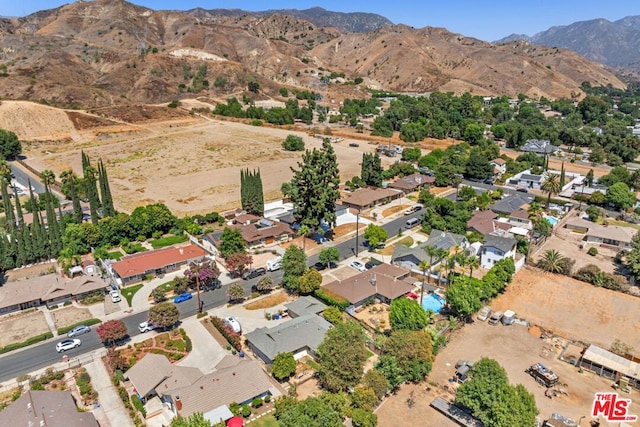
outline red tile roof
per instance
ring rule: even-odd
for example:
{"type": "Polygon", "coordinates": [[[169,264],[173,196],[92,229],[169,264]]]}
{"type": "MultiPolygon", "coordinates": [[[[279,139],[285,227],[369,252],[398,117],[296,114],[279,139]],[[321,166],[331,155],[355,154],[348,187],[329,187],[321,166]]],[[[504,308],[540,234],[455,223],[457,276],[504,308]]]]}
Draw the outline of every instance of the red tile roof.
{"type": "Polygon", "coordinates": [[[140,275],[155,270],[201,258],[207,255],[207,252],[197,245],[191,244],[191,245],[179,247],[171,247],[125,256],[119,261],[112,264],[112,267],[120,278],[125,278],[140,275]]]}

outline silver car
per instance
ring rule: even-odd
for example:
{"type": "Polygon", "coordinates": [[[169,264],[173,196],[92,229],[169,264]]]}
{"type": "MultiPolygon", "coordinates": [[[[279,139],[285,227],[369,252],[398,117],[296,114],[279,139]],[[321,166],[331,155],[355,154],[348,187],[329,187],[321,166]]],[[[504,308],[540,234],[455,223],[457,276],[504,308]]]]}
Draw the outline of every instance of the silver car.
{"type": "Polygon", "coordinates": [[[70,338],[87,333],[91,331],[90,327],[86,325],[78,325],[68,332],[67,335],[70,338]]]}

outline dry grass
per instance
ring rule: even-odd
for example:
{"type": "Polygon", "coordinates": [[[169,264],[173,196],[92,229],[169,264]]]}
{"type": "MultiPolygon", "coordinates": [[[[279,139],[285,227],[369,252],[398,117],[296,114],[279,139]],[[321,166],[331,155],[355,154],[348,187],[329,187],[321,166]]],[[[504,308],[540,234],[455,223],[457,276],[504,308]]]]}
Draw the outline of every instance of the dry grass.
{"type": "Polygon", "coordinates": [[[289,300],[289,296],[284,292],[280,292],[265,297],[258,300],[245,305],[244,308],[248,310],[255,310],[269,308],[286,302],[289,300]]]}
{"type": "Polygon", "coordinates": [[[382,213],[382,217],[387,217],[404,210],[408,208],[410,206],[408,205],[398,205],[400,206],[395,206],[385,209],[382,213]]]}

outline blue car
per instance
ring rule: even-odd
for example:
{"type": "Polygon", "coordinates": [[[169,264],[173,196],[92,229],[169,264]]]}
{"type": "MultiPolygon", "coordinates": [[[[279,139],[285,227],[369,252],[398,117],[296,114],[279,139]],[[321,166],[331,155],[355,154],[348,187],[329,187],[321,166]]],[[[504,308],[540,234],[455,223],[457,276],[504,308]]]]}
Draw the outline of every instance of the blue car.
{"type": "Polygon", "coordinates": [[[190,293],[184,293],[175,297],[173,302],[177,304],[178,303],[185,301],[186,301],[193,298],[193,295],[190,293]]]}

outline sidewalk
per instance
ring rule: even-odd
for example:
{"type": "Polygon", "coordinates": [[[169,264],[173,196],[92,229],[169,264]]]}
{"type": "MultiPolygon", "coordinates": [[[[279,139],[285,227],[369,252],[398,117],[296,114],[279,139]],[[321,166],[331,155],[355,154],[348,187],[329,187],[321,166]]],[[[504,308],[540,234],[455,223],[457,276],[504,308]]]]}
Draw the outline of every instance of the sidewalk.
{"type": "Polygon", "coordinates": [[[98,400],[101,406],[93,410],[93,412],[101,427],[133,427],[134,425],[115,388],[112,384],[107,371],[100,359],[98,359],[84,365],[91,378],[91,383],[98,394],[98,400]]]}

